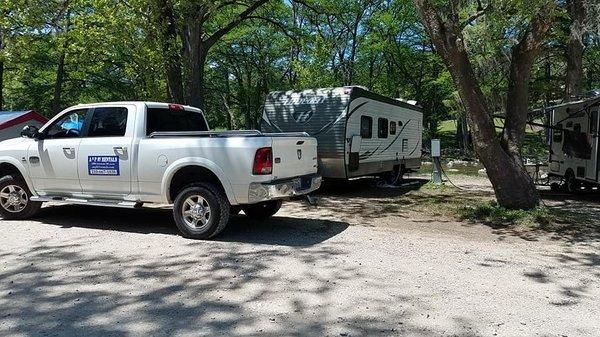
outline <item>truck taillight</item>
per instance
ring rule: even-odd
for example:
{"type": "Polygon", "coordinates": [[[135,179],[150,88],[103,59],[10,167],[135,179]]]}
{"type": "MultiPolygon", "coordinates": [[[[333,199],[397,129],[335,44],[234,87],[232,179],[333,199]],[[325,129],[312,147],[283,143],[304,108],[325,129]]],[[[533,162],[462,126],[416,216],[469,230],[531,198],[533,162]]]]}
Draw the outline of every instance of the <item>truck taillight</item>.
{"type": "Polygon", "coordinates": [[[273,162],[272,147],[264,147],[257,150],[254,158],[253,171],[252,173],[255,175],[265,175],[272,174],[273,162]]]}
{"type": "Polygon", "coordinates": [[[180,111],[178,110],[183,110],[185,109],[183,105],[177,104],[169,104],[169,109],[171,110],[175,110],[180,111]]]}

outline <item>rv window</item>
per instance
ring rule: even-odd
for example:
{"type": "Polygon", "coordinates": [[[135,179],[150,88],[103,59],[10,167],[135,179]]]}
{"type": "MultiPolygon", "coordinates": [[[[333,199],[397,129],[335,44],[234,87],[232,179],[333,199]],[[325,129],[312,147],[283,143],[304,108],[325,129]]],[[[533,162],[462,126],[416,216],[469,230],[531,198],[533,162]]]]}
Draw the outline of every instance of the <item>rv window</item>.
{"type": "Polygon", "coordinates": [[[372,138],[372,124],[373,120],[372,117],[366,116],[361,116],[360,134],[362,138],[366,138],[368,139],[372,138]]]}
{"type": "Polygon", "coordinates": [[[402,121],[398,121],[398,126],[401,127],[403,126],[403,122],[402,121]]]}
{"type": "Polygon", "coordinates": [[[595,134],[597,133],[598,115],[598,111],[596,110],[597,111],[592,111],[590,115],[590,134],[594,135],[595,134]]]}
{"type": "Polygon", "coordinates": [[[575,124],[573,127],[573,131],[577,133],[581,133],[581,124],[579,123],[575,124]]]}
{"type": "Polygon", "coordinates": [[[390,123],[389,132],[390,130],[390,135],[395,135],[396,133],[396,122],[392,121],[390,123]]]}
{"type": "Polygon", "coordinates": [[[402,152],[407,152],[408,148],[408,139],[402,139],[402,152]]]}
{"type": "Polygon", "coordinates": [[[560,129],[555,129],[551,132],[553,132],[553,142],[557,143],[561,143],[562,141],[563,135],[562,126],[563,128],[562,122],[561,124],[557,124],[556,127],[560,129]]]}
{"type": "Polygon", "coordinates": [[[387,138],[388,136],[388,119],[384,118],[378,118],[378,138],[387,138]]]}

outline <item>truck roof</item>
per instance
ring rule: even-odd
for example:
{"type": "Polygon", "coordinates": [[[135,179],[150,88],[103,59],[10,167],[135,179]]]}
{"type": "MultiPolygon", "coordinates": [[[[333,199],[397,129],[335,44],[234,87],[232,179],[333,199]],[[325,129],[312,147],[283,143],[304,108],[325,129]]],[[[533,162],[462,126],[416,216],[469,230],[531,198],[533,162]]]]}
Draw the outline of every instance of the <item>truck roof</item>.
{"type": "Polygon", "coordinates": [[[145,101],[114,101],[110,102],[106,102],[88,103],[75,105],[78,107],[91,107],[107,105],[124,104],[132,104],[136,105],[139,104],[143,104],[151,108],[166,108],[170,105],[176,105],[181,106],[187,110],[193,111],[202,112],[201,109],[192,106],[180,104],[172,103],[159,102],[145,101]]]}

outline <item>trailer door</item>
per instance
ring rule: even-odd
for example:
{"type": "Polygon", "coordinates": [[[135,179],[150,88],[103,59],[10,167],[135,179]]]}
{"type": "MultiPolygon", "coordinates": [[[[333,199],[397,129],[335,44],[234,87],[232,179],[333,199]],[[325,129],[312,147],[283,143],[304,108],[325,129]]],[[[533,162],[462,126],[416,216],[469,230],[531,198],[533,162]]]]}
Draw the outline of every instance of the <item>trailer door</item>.
{"type": "Polygon", "coordinates": [[[598,179],[598,166],[597,168],[598,160],[598,142],[599,138],[598,135],[599,125],[598,110],[590,111],[589,118],[589,132],[588,137],[590,137],[590,141],[592,149],[591,158],[587,160],[586,171],[586,179],[597,181],[598,179]]]}

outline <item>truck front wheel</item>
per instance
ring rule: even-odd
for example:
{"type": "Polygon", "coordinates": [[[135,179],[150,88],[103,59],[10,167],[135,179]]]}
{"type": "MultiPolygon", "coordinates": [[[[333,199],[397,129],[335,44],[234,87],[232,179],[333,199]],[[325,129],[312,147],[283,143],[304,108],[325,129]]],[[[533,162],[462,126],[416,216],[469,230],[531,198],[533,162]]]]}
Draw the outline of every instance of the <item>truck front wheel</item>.
{"type": "Polygon", "coordinates": [[[216,236],[224,229],[228,222],[229,218],[229,204],[223,192],[212,184],[205,183],[191,185],[181,190],[176,197],[173,209],[175,223],[184,237],[195,239],[208,239],[216,236]]]}
{"type": "Polygon", "coordinates": [[[41,202],[35,202],[30,200],[31,194],[25,182],[10,175],[0,178],[0,215],[3,219],[10,220],[22,220],[30,218],[37,214],[41,207],[41,202]]]}
{"type": "Polygon", "coordinates": [[[282,200],[271,200],[273,201],[268,201],[255,204],[247,205],[243,206],[243,210],[246,215],[251,218],[256,219],[266,219],[272,216],[278,212],[282,205],[282,200]]]}

